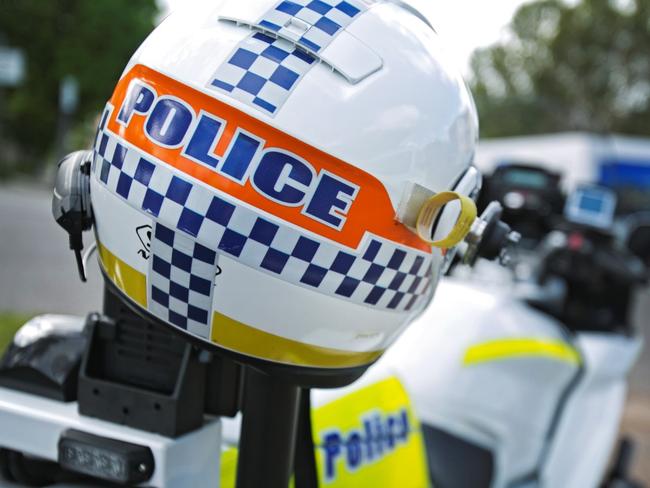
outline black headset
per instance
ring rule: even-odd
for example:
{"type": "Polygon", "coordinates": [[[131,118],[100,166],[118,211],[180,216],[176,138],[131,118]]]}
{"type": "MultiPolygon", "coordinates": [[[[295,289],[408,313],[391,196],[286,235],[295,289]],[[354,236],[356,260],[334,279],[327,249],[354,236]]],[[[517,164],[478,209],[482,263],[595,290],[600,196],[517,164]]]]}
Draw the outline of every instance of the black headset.
{"type": "Polygon", "coordinates": [[[86,282],[86,275],[81,252],[84,246],[82,236],[83,232],[91,229],[93,224],[93,216],[90,195],[90,172],[93,155],[93,151],[77,151],[66,156],[63,160],[59,161],[52,203],[52,212],[56,221],[69,235],[70,249],[74,251],[81,280],[86,282]]]}

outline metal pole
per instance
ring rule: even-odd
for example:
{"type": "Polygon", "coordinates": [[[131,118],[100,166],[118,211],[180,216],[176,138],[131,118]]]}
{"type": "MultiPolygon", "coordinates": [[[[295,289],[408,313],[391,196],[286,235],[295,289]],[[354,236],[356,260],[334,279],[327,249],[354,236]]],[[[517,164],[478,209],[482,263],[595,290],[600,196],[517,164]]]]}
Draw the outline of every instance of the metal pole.
{"type": "Polygon", "coordinates": [[[237,475],[237,488],[287,488],[293,472],[293,464],[296,444],[298,417],[301,389],[297,386],[274,376],[270,376],[249,367],[246,371],[244,388],[242,425],[240,439],[237,475]]]}

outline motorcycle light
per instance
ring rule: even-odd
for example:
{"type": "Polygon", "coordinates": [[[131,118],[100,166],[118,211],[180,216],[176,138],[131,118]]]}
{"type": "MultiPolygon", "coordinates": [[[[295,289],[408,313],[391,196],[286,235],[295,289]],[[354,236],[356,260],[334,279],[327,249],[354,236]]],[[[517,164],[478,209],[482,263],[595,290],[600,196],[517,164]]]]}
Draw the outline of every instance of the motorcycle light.
{"type": "Polygon", "coordinates": [[[524,195],[518,192],[508,192],[504,197],[503,202],[505,207],[510,209],[517,210],[523,208],[526,202],[524,195]]]}
{"type": "Polygon", "coordinates": [[[119,484],[132,486],[148,481],[154,472],[154,460],[151,450],[147,447],[101,437],[74,430],[67,430],[59,440],[58,453],[60,466],[70,471],[119,484]]]}

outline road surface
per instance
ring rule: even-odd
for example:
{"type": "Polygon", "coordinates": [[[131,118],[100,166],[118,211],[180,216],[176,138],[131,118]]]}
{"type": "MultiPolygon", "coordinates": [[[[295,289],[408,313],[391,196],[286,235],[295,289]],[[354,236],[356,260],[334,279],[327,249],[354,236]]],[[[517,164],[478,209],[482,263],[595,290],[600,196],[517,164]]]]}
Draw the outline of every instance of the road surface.
{"type": "MultiPolygon", "coordinates": [[[[51,312],[79,314],[84,315],[101,307],[102,288],[100,274],[95,259],[91,259],[88,283],[82,284],[78,277],[73,253],[68,248],[67,234],[54,222],[51,212],[51,193],[44,188],[22,186],[0,186],[0,311],[17,311],[29,313],[51,312]]],[[[87,233],[84,237],[86,244],[92,242],[92,233],[87,233]]]]}

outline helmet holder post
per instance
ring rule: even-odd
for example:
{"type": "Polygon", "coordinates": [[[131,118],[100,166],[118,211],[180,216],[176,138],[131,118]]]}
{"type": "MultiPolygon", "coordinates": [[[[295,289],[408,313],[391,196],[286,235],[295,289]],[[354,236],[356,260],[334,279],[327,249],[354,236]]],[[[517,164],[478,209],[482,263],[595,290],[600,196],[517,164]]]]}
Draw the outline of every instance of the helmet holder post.
{"type": "MultiPolygon", "coordinates": [[[[142,317],[107,283],[104,302],[104,315],[94,314],[89,317],[87,348],[80,368],[78,401],[80,414],[175,438],[200,427],[205,414],[231,417],[241,410],[242,420],[237,471],[237,488],[270,487],[287,488],[294,471],[298,438],[304,435],[311,436],[309,394],[300,378],[251,365],[241,366],[231,359],[202,351],[184,337],[142,317]]],[[[298,445],[300,459],[312,461],[313,445],[312,441],[298,445]]],[[[315,476],[315,466],[302,470],[309,476],[315,476]]]]}
{"type": "Polygon", "coordinates": [[[298,427],[298,418],[300,399],[303,393],[300,387],[276,376],[268,375],[249,366],[245,371],[244,390],[242,410],[243,415],[240,439],[237,473],[237,488],[253,488],[263,486],[270,488],[287,488],[293,471],[298,427]]]}

